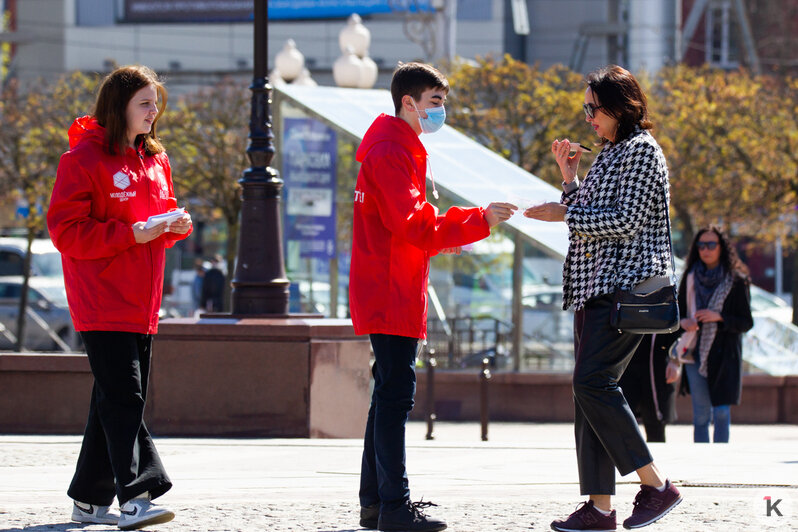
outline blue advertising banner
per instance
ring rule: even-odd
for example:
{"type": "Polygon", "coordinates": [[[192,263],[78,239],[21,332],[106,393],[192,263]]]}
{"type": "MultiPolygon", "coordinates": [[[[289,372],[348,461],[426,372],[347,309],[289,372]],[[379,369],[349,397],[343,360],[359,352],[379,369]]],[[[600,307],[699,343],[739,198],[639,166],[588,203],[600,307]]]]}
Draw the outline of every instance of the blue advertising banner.
{"type": "MultiPolygon", "coordinates": [[[[241,22],[253,20],[253,11],[252,0],[124,0],[123,18],[125,22],[175,22],[179,23],[200,22],[241,22]]],[[[431,10],[430,0],[269,0],[268,11],[270,20],[344,18],[354,13],[365,15],[400,11],[431,10]]]]}
{"type": "Polygon", "coordinates": [[[269,18],[274,20],[287,19],[330,18],[347,17],[354,13],[361,15],[388,13],[392,11],[423,10],[431,10],[430,0],[269,0],[269,18]]]}
{"type": "Polygon", "coordinates": [[[285,241],[298,241],[300,257],[330,259],[336,256],[336,205],[335,201],[337,160],[337,140],[335,130],[312,118],[285,118],[283,125],[283,141],[282,145],[285,217],[285,241]]]}

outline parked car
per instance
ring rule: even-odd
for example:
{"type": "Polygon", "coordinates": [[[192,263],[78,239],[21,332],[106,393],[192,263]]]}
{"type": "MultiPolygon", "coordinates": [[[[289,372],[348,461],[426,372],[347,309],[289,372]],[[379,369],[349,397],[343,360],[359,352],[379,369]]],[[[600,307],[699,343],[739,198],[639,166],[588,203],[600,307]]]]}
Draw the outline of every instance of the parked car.
{"type": "MultiPolygon", "coordinates": [[[[60,254],[50,239],[34,239],[31,248],[32,255],[31,270],[31,276],[56,277],[63,277],[63,273],[60,254]]],[[[16,237],[1,237],[0,242],[0,276],[23,275],[23,263],[27,248],[27,239],[16,237]]]]}
{"type": "MultiPolygon", "coordinates": [[[[26,320],[25,333],[23,344],[25,349],[40,351],[63,351],[52,335],[59,337],[71,350],[79,350],[83,347],[78,333],[74,330],[68,308],[63,278],[45,277],[30,277],[29,282],[28,302],[29,308],[40,320],[36,319],[29,314],[26,320]]],[[[14,349],[12,338],[16,336],[18,311],[23,280],[22,276],[2,276],[0,280],[0,324],[4,328],[0,333],[0,350],[14,349]]]]}

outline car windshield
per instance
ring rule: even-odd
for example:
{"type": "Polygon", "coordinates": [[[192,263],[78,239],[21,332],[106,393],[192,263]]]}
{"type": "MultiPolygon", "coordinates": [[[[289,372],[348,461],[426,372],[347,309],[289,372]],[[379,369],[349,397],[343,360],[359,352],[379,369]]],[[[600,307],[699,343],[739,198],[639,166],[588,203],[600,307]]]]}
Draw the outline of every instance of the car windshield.
{"type": "Polygon", "coordinates": [[[49,252],[45,253],[32,253],[32,260],[35,270],[39,275],[47,277],[61,277],[63,274],[61,258],[61,254],[57,252],[49,252]]]}
{"type": "MultiPolygon", "coordinates": [[[[63,285],[50,285],[48,286],[37,286],[36,290],[43,294],[47,299],[57,306],[63,307],[67,307],[67,300],[65,288],[63,285]]],[[[30,296],[33,296],[32,292],[30,296]]]]}

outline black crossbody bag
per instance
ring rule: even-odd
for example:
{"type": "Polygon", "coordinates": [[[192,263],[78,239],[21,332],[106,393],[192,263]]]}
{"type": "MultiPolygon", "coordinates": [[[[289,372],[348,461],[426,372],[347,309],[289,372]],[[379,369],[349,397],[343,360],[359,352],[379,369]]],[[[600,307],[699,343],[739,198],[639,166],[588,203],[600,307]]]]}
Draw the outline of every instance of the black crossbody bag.
{"type": "Polygon", "coordinates": [[[664,187],[663,192],[666,208],[666,218],[672,269],[672,273],[669,285],[656,289],[649,293],[637,293],[633,290],[624,290],[616,287],[613,297],[613,305],[610,316],[610,324],[619,331],[637,334],[659,334],[670,333],[678,330],[680,319],[674,275],[675,271],[669,214],[667,208],[667,198],[664,187]]]}

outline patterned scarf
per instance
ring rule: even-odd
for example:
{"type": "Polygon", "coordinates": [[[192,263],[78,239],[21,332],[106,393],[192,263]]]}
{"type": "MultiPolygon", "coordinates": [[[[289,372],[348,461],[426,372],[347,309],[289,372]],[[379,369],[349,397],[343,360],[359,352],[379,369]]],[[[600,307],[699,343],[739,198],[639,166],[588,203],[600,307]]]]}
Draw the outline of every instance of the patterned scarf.
{"type": "Polygon", "coordinates": [[[712,269],[707,269],[706,265],[700,260],[693,266],[692,270],[695,276],[696,310],[708,308],[709,301],[715,289],[721,282],[725,276],[725,272],[723,266],[719,265],[712,269]]]}
{"type": "MultiPolygon", "coordinates": [[[[693,269],[696,300],[696,310],[704,308],[720,313],[733,284],[733,275],[728,272],[724,272],[722,267],[707,271],[703,263],[699,261],[693,269]],[[704,297],[709,297],[705,307],[698,303],[704,297]],[[707,276],[707,272],[712,274],[707,276]]],[[[708,322],[700,324],[701,330],[699,349],[699,374],[708,378],[708,355],[715,338],[719,322],[708,322]]]]}

